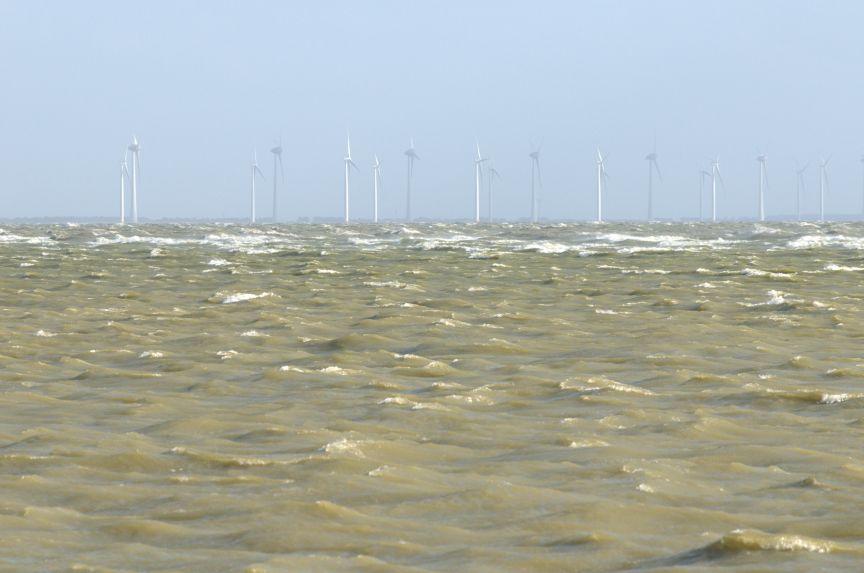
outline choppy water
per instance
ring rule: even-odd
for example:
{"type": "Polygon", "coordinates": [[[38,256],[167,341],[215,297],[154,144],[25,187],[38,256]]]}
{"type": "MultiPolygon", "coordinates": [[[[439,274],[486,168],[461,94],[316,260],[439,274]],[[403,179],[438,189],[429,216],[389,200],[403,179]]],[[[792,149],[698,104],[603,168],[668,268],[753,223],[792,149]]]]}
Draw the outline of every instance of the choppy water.
{"type": "Polygon", "coordinates": [[[0,566],[8,571],[480,571],[860,571],[864,562],[864,224],[483,226],[442,224],[409,226],[140,226],[4,226],[0,235],[0,566]]]}

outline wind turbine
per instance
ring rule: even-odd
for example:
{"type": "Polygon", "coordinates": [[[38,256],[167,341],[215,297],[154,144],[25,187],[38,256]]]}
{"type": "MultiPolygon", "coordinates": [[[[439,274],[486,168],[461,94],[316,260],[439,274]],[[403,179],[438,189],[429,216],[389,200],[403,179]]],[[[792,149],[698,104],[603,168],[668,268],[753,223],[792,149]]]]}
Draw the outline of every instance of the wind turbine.
{"type": "Polygon", "coordinates": [[[284,185],[284,169],[282,161],[282,152],[281,137],[278,145],[270,150],[273,155],[273,196],[272,219],[274,224],[278,221],[277,200],[277,162],[279,171],[281,174],[281,181],[284,185]]]}
{"type": "Polygon", "coordinates": [[[704,187],[704,182],[706,178],[711,178],[713,174],[703,169],[700,169],[699,201],[699,220],[702,221],[703,219],[703,209],[704,187]]]}
{"type": "Polygon", "coordinates": [[[375,159],[375,163],[373,167],[373,219],[374,223],[379,223],[378,206],[378,202],[379,188],[382,182],[381,178],[380,167],[381,163],[376,153],[373,159],[375,159]]]}
{"type": "Polygon", "coordinates": [[[809,162],[802,167],[795,170],[796,178],[796,210],[797,220],[801,222],[801,197],[802,193],[805,189],[805,181],[803,175],[809,166],[809,162]]]}
{"type": "Polygon", "coordinates": [[[129,175],[127,160],[128,154],[127,150],[124,154],[124,158],[121,163],[120,186],[120,223],[125,225],[125,182],[129,175]]]}
{"type": "Polygon", "coordinates": [[[251,207],[251,223],[256,223],[256,190],[255,188],[256,174],[260,175],[262,179],[265,179],[264,175],[257,163],[257,150],[253,150],[253,161],[251,165],[251,195],[250,199],[251,207]]]}
{"type": "Polygon", "coordinates": [[[412,220],[411,211],[411,185],[414,167],[414,161],[420,159],[415,150],[413,136],[410,140],[410,147],[403,153],[407,158],[407,177],[406,200],[406,218],[409,222],[412,220]]]}
{"type": "Polygon", "coordinates": [[[712,180],[712,222],[717,222],[717,204],[716,200],[717,196],[717,181],[719,180],[725,190],[725,184],[722,178],[721,171],[720,173],[719,157],[713,159],[711,176],[712,180]]]}
{"type": "Polygon", "coordinates": [[[488,219],[491,224],[493,217],[493,183],[496,178],[500,179],[500,173],[490,164],[488,172],[489,176],[488,186],[489,190],[489,212],[488,219]]]}
{"type": "Polygon", "coordinates": [[[132,152],[131,185],[132,217],[132,222],[137,225],[138,222],[137,184],[140,177],[140,159],[139,155],[140,151],[140,145],[136,136],[133,135],[132,143],[129,145],[127,149],[132,152]]]}
{"type": "Polygon", "coordinates": [[[653,220],[653,173],[656,169],[659,178],[662,182],[662,177],[659,166],[657,162],[656,144],[655,142],[654,150],[645,157],[645,159],[648,163],[649,170],[648,187],[648,220],[649,222],[653,220]]]}
{"type": "Polygon", "coordinates": [[[533,152],[529,153],[529,157],[531,160],[531,219],[532,223],[537,223],[539,216],[538,200],[535,185],[535,179],[539,184],[542,191],[542,179],[540,167],[539,157],[542,146],[542,142],[533,152]]]}
{"type": "Polygon", "coordinates": [[[350,138],[350,131],[347,134],[347,154],[344,158],[345,173],[344,184],[344,223],[350,223],[350,206],[349,183],[349,176],[351,167],[359,171],[359,169],[351,157],[350,138]]]}
{"type": "Polygon", "coordinates": [[[475,165],[475,223],[480,223],[480,194],[482,175],[482,163],[488,161],[488,159],[482,157],[479,146],[479,142],[475,140],[476,151],[477,155],[474,161],[475,165]]]}
{"type": "Polygon", "coordinates": [[[605,169],[605,160],[601,153],[599,147],[597,147],[597,223],[603,223],[602,210],[602,199],[605,181],[608,179],[608,175],[605,169]]]}
{"type": "Polygon", "coordinates": [[[829,186],[828,181],[827,166],[831,159],[830,155],[827,159],[820,160],[820,223],[825,221],[824,203],[826,190],[829,186]]]}
{"type": "Polygon", "coordinates": [[[763,222],[765,221],[764,203],[764,191],[767,186],[766,156],[761,154],[755,158],[760,165],[759,194],[759,220],[763,222]]]}

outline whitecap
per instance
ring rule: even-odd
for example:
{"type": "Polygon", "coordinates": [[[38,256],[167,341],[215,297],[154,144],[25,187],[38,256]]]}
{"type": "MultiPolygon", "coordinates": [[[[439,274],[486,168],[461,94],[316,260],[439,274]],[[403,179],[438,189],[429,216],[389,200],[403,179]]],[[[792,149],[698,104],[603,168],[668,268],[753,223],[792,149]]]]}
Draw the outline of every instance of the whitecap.
{"type": "Polygon", "coordinates": [[[269,335],[263,334],[255,330],[244,331],[240,336],[243,337],[265,337],[269,335]]]}
{"type": "Polygon", "coordinates": [[[324,445],[320,450],[328,454],[350,454],[359,457],[365,457],[360,448],[362,442],[342,438],[342,439],[324,445]]]}
{"type": "Polygon", "coordinates": [[[275,296],[275,294],[271,292],[265,292],[260,294],[246,293],[238,293],[231,295],[229,295],[222,300],[223,304],[231,304],[271,296],[275,296]]]}
{"type": "Polygon", "coordinates": [[[610,444],[602,440],[596,439],[585,439],[572,441],[571,442],[568,447],[575,449],[591,448],[604,447],[608,447],[610,444]]]}
{"type": "Polygon", "coordinates": [[[525,244],[520,250],[530,252],[537,252],[543,254],[559,254],[567,252],[572,248],[566,245],[549,241],[542,241],[525,244]]]}
{"type": "Polygon", "coordinates": [[[157,351],[143,351],[139,356],[139,358],[163,358],[164,356],[163,352],[157,351]]]}
{"type": "Polygon", "coordinates": [[[794,249],[811,249],[823,247],[839,247],[854,250],[859,250],[864,249],[864,238],[856,237],[850,237],[842,235],[805,235],[787,243],[788,247],[794,249]]]}
{"type": "Polygon", "coordinates": [[[344,376],[355,373],[355,371],[342,368],[334,365],[335,366],[328,366],[318,370],[320,372],[326,374],[332,374],[337,375],[344,376]]]}
{"type": "Polygon", "coordinates": [[[829,264],[824,267],[824,271],[832,271],[837,272],[835,271],[851,272],[864,271],[864,267],[856,267],[846,266],[834,264],[829,264]]]}
{"type": "Polygon", "coordinates": [[[400,396],[394,396],[385,398],[377,402],[378,405],[389,405],[387,404],[403,405],[416,404],[412,401],[400,396]]]}
{"type": "Polygon", "coordinates": [[[758,269],[746,268],[741,271],[741,275],[748,276],[760,277],[779,278],[793,278],[795,273],[784,273],[765,271],[758,269]]]}
{"type": "Polygon", "coordinates": [[[287,372],[292,372],[303,373],[308,372],[302,368],[290,365],[284,365],[280,367],[280,371],[287,372]]]}
{"type": "Polygon", "coordinates": [[[750,308],[754,308],[770,306],[778,307],[789,304],[782,291],[771,290],[767,292],[769,298],[766,302],[752,303],[737,303],[743,306],[750,308]]]}

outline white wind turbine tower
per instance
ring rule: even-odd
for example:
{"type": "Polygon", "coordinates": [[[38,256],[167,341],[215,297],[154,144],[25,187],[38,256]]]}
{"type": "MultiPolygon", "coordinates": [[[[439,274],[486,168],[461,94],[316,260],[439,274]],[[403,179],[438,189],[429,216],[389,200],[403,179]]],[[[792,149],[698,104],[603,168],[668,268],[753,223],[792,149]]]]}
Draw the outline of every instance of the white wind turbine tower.
{"type": "Polygon", "coordinates": [[[129,145],[127,149],[132,152],[131,187],[132,217],[132,222],[136,225],[138,222],[138,211],[137,188],[138,181],[140,178],[140,159],[139,155],[140,151],[140,145],[136,136],[133,135],[132,143],[129,145]]]}
{"type": "Polygon", "coordinates": [[[350,131],[347,135],[347,154],[344,160],[345,171],[344,180],[344,223],[350,223],[350,205],[349,182],[350,168],[352,167],[359,171],[359,169],[351,157],[350,138],[350,131]]]}
{"type": "Polygon", "coordinates": [[[820,160],[820,222],[825,222],[825,212],[824,208],[825,202],[825,193],[828,186],[828,181],[827,166],[831,159],[830,155],[828,159],[820,160]]]}
{"type": "Polygon", "coordinates": [[[379,189],[382,183],[380,169],[381,163],[376,153],[373,159],[375,159],[375,163],[373,167],[373,219],[374,223],[379,223],[379,189]]]}
{"type": "Polygon", "coordinates": [[[278,164],[278,169],[281,174],[281,181],[284,185],[284,167],[282,161],[282,152],[281,137],[279,144],[275,147],[270,149],[270,151],[273,155],[273,194],[272,219],[273,223],[278,222],[277,197],[277,183],[279,178],[277,176],[277,162],[278,164]]]}
{"type": "Polygon", "coordinates": [[[608,176],[608,175],[605,169],[605,160],[601,153],[599,146],[597,149],[597,223],[603,223],[602,198],[605,185],[604,184],[608,176]]]}
{"type": "Polygon", "coordinates": [[[253,161],[251,165],[251,192],[250,203],[251,211],[250,209],[251,223],[256,223],[256,187],[255,189],[256,174],[260,175],[262,179],[265,179],[264,175],[257,163],[257,150],[253,150],[253,161]]]}
{"type": "Polygon", "coordinates": [[[795,170],[796,178],[796,216],[798,221],[801,221],[801,199],[802,193],[805,189],[804,173],[809,166],[809,162],[802,167],[795,170]]]}
{"type": "Polygon", "coordinates": [[[128,154],[127,150],[124,154],[124,158],[121,163],[120,184],[120,223],[125,225],[125,214],[126,210],[125,201],[125,182],[129,175],[127,160],[128,154]]]}
{"type": "Polygon", "coordinates": [[[500,179],[500,175],[498,171],[490,164],[488,172],[489,176],[488,187],[489,196],[488,215],[488,221],[491,223],[493,220],[493,197],[494,199],[493,190],[493,183],[496,178],[500,179]]]}
{"type": "Polygon", "coordinates": [[[713,177],[711,173],[703,169],[700,169],[699,201],[699,221],[703,221],[703,211],[704,185],[705,179],[713,177]]]}
{"type": "Polygon", "coordinates": [[[763,222],[765,221],[764,201],[764,192],[767,185],[766,156],[761,154],[755,158],[760,165],[759,194],[759,220],[763,222]]]}
{"type": "Polygon", "coordinates": [[[648,220],[649,222],[653,220],[653,174],[656,169],[659,178],[662,182],[662,177],[659,166],[657,162],[656,144],[655,143],[654,150],[645,157],[645,159],[648,163],[649,170],[648,185],[648,220]]]}
{"type": "Polygon", "coordinates": [[[529,154],[531,161],[531,223],[538,223],[539,213],[538,199],[535,186],[535,178],[541,189],[542,189],[542,177],[540,167],[539,157],[542,146],[542,141],[538,148],[529,154]]]}
{"type": "Polygon", "coordinates": [[[712,171],[711,175],[712,181],[712,222],[717,222],[717,185],[718,179],[725,190],[725,187],[720,170],[719,157],[712,161],[712,171]]]}
{"type": "Polygon", "coordinates": [[[475,141],[476,151],[477,155],[474,161],[475,165],[475,223],[480,223],[480,194],[482,175],[482,163],[486,162],[488,159],[482,157],[479,146],[479,142],[475,141]]]}
{"type": "Polygon", "coordinates": [[[414,168],[414,161],[420,159],[415,150],[413,137],[411,138],[409,148],[403,153],[407,158],[407,177],[406,200],[406,218],[408,221],[412,221],[411,206],[411,186],[414,168]]]}

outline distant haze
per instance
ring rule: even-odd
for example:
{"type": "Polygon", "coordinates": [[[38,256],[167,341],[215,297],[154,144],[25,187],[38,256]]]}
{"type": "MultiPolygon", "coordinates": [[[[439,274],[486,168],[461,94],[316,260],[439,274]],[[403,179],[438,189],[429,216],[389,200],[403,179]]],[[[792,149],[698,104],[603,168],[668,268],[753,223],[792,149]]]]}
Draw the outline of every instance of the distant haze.
{"type": "Polygon", "coordinates": [[[663,181],[655,183],[654,213],[656,218],[691,218],[697,215],[699,172],[718,154],[726,187],[717,198],[720,218],[757,217],[758,154],[766,154],[769,188],[765,200],[768,218],[795,214],[793,165],[809,162],[802,210],[814,219],[818,213],[818,158],[831,156],[826,212],[857,216],[862,202],[864,3],[852,1],[723,0],[531,2],[495,1],[319,1],[309,2],[111,2],[7,1],[0,4],[0,218],[117,216],[120,160],[134,133],[142,144],[141,218],[247,218],[249,171],[254,147],[267,180],[259,183],[259,217],[269,217],[273,146],[282,138],[285,180],[280,199],[280,218],[341,217],[346,129],[351,129],[352,154],[362,171],[352,174],[352,216],[370,218],[373,153],[382,159],[381,217],[405,216],[406,150],[412,136],[420,159],[414,169],[412,212],[418,218],[471,218],[473,214],[475,136],[502,176],[496,183],[496,217],[515,219],[530,217],[530,150],[542,140],[541,218],[593,219],[595,211],[595,145],[603,148],[609,177],[605,216],[611,219],[641,219],[647,215],[647,161],[655,140],[663,181]]]}

